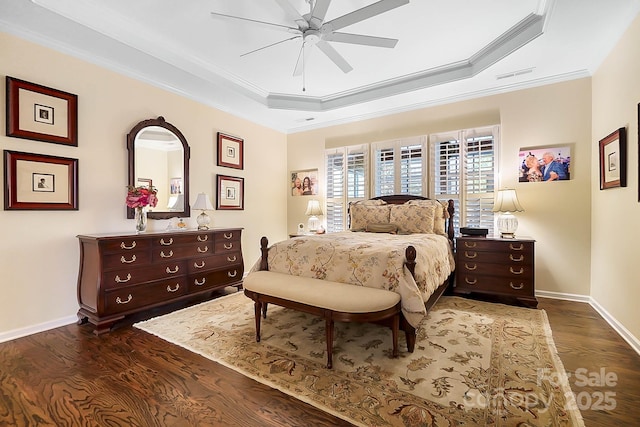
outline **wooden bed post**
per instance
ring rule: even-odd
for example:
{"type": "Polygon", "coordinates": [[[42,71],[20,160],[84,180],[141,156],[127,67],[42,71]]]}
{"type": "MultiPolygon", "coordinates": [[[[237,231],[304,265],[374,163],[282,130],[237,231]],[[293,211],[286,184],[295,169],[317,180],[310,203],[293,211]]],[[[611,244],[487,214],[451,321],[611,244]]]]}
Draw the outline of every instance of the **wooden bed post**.
{"type": "Polygon", "coordinates": [[[260,271],[264,271],[268,270],[268,240],[266,236],[263,236],[260,241],[261,250],[261,254],[260,271]]]}
{"type": "Polygon", "coordinates": [[[415,273],[416,259],[417,253],[415,247],[411,245],[410,245],[406,248],[405,253],[405,255],[406,259],[405,264],[413,277],[415,277],[415,273]]]}
{"type": "Polygon", "coordinates": [[[449,215],[449,217],[447,221],[447,234],[450,241],[453,242],[455,233],[454,226],[454,219],[455,207],[453,199],[449,199],[448,202],[447,211],[449,215]]]}

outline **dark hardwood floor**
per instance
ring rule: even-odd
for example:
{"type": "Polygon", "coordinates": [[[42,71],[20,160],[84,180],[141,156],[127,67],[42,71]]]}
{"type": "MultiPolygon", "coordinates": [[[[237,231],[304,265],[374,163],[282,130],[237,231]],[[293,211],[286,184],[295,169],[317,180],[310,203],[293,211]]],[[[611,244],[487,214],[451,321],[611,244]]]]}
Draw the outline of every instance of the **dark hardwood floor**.
{"type": "MultiPolygon", "coordinates": [[[[0,344],[0,425],[23,426],[123,426],[337,426],[349,424],[282,393],[254,381],[220,365],[130,326],[138,317],[116,326],[112,332],[99,337],[93,336],[91,325],[70,325],[0,344]]],[[[640,356],[629,347],[588,304],[546,299],[540,299],[539,307],[546,310],[552,327],[554,339],[565,368],[571,374],[570,381],[587,426],[635,425],[640,419],[640,356]],[[603,375],[608,384],[599,380],[603,375]],[[615,386],[611,377],[615,373],[615,386]]],[[[154,317],[175,307],[146,313],[146,317],[154,317]]]]}

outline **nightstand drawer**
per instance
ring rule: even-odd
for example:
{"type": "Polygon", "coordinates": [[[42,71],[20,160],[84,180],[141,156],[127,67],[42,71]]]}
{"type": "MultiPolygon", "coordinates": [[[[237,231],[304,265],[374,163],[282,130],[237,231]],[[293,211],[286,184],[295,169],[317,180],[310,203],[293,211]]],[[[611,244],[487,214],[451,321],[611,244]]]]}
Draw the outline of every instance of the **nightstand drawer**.
{"type": "Polygon", "coordinates": [[[458,239],[457,251],[463,253],[466,251],[510,252],[516,254],[520,253],[529,254],[533,254],[533,242],[527,241],[495,240],[480,238],[476,238],[472,239],[458,239]]]}
{"type": "Polygon", "coordinates": [[[456,287],[460,290],[464,290],[470,292],[478,292],[518,296],[530,296],[534,294],[533,278],[519,278],[497,277],[485,276],[463,273],[457,277],[456,287]]]}
{"type": "Polygon", "coordinates": [[[508,277],[515,277],[513,278],[524,277],[529,278],[533,277],[533,269],[532,265],[522,264],[514,264],[508,263],[500,264],[484,263],[469,261],[462,261],[457,267],[461,274],[468,273],[472,273],[475,275],[480,275],[508,277]]]}
{"type": "Polygon", "coordinates": [[[463,249],[458,254],[458,262],[465,262],[488,263],[498,263],[521,264],[533,265],[533,251],[513,252],[515,251],[507,252],[498,252],[480,251],[469,249],[463,249]]]}

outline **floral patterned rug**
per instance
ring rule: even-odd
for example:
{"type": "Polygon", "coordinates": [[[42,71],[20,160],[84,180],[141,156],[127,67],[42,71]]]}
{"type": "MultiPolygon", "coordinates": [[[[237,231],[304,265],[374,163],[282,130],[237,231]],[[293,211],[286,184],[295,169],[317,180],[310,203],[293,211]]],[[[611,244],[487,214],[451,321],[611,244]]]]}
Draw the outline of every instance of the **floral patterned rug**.
{"type": "Polygon", "coordinates": [[[391,332],[388,328],[367,324],[336,323],[332,371],[325,368],[326,361],[324,320],[292,310],[270,305],[262,326],[261,342],[256,344],[253,302],[242,294],[237,293],[139,323],[134,326],[197,353],[357,425],[372,426],[584,426],[552,338],[545,311],[470,300],[457,297],[442,297],[421,324],[414,353],[407,353],[404,334],[400,334],[400,358],[391,359],[391,332]]]}

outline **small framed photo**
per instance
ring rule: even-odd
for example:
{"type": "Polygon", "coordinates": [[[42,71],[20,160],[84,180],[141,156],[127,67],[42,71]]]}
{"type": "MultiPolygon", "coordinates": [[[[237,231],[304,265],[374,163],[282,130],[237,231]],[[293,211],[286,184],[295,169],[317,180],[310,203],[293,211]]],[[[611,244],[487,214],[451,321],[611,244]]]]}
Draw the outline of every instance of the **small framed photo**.
{"type": "Polygon", "coordinates": [[[176,178],[171,178],[170,183],[170,195],[175,195],[182,194],[183,190],[183,179],[179,177],[174,177],[176,178]]]}
{"type": "Polygon", "coordinates": [[[136,179],[136,186],[139,187],[147,187],[151,189],[153,186],[152,179],[146,178],[140,178],[140,177],[136,179]]]}
{"type": "Polygon", "coordinates": [[[78,210],[78,160],[76,159],[4,150],[5,182],[5,197],[4,210],[78,210]]]}
{"type": "Polygon", "coordinates": [[[292,196],[297,196],[318,195],[318,169],[311,169],[308,170],[291,171],[290,190],[292,196]]]}
{"type": "Polygon", "coordinates": [[[225,133],[218,132],[217,137],[217,165],[220,166],[238,169],[243,169],[243,139],[224,134],[225,133]]]}
{"type": "Polygon", "coordinates": [[[567,180],[571,178],[572,163],[571,162],[571,145],[565,146],[547,146],[524,148],[520,148],[518,161],[519,175],[519,182],[555,182],[567,180]]]}
{"type": "Polygon", "coordinates": [[[244,210],[244,178],[227,176],[217,174],[217,198],[216,209],[221,210],[244,210]]]}
{"type": "Polygon", "coordinates": [[[6,81],[6,132],[7,136],[41,141],[73,146],[78,146],[78,118],[77,95],[72,94],[7,76],[6,81]]]}
{"type": "Polygon", "coordinates": [[[600,190],[611,188],[620,187],[626,187],[627,157],[626,128],[620,128],[599,141],[600,184],[600,190]]]}

